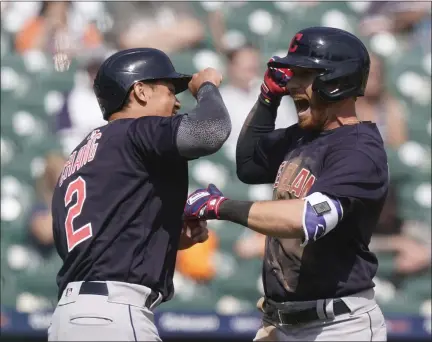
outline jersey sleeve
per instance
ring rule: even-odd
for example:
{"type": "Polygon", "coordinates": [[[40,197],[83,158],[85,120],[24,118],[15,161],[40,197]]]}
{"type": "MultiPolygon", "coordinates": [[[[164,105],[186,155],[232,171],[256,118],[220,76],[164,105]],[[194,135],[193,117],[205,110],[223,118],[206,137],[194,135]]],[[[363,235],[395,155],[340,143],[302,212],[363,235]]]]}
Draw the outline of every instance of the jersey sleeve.
{"type": "Polygon", "coordinates": [[[296,139],[300,137],[300,133],[297,123],[287,128],[279,129],[263,134],[257,126],[250,130],[246,127],[247,132],[240,137],[237,145],[236,158],[237,175],[240,180],[248,184],[252,184],[273,183],[275,179],[278,169],[283,160],[286,153],[291,149],[295,148],[296,144],[296,139]]]}
{"type": "Polygon", "coordinates": [[[273,179],[286,153],[295,148],[295,140],[300,137],[298,127],[296,124],[288,128],[277,129],[263,137],[257,142],[254,152],[253,158],[256,163],[266,168],[273,179]]]}
{"type": "Polygon", "coordinates": [[[176,141],[177,131],[183,115],[178,115],[171,117],[147,116],[133,120],[128,129],[127,134],[132,143],[133,147],[139,156],[152,159],[159,158],[179,158],[181,157],[178,150],[176,141]]]}
{"type": "Polygon", "coordinates": [[[352,210],[352,206],[356,203],[365,203],[368,201],[378,201],[387,195],[389,180],[387,162],[385,158],[385,152],[383,156],[384,160],[373,159],[362,151],[349,149],[345,150],[338,149],[332,152],[326,157],[321,174],[308,193],[320,192],[336,199],[339,199],[342,204],[344,210],[348,215],[352,210]]]}

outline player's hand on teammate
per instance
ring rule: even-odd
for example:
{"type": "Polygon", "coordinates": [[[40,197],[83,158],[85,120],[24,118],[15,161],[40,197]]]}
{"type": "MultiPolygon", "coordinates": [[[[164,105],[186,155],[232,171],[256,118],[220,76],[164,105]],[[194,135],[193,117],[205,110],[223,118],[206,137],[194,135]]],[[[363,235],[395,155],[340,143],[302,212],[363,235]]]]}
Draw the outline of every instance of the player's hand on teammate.
{"type": "MultiPolygon", "coordinates": [[[[292,78],[293,74],[291,70],[287,68],[280,68],[268,67],[265,73],[263,82],[261,85],[261,96],[263,100],[267,103],[271,103],[275,101],[279,101],[284,96],[290,94],[286,88],[288,81],[292,78]]],[[[269,59],[269,63],[275,59],[273,58],[269,59]]]]}
{"type": "Polygon", "coordinates": [[[184,210],[184,214],[185,220],[202,220],[219,219],[219,208],[221,203],[227,199],[215,185],[211,184],[205,189],[198,189],[188,196],[184,210]]]}
{"type": "Polygon", "coordinates": [[[198,90],[201,86],[202,84],[206,82],[210,82],[214,84],[215,86],[219,87],[222,81],[222,75],[220,72],[213,68],[207,68],[203,70],[202,70],[197,73],[193,74],[191,81],[190,81],[188,86],[190,91],[194,97],[196,97],[198,90]]]}
{"type": "Polygon", "coordinates": [[[182,250],[187,249],[195,245],[195,244],[202,243],[208,240],[209,234],[206,221],[194,220],[187,220],[189,221],[184,221],[183,225],[183,229],[180,237],[179,248],[177,249],[182,250]]]}

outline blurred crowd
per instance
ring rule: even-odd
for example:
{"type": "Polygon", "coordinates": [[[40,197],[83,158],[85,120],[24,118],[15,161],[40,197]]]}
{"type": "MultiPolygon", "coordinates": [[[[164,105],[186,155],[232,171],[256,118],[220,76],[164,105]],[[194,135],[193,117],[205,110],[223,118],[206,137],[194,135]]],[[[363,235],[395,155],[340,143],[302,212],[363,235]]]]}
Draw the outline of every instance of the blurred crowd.
{"type": "MultiPolygon", "coordinates": [[[[45,1],[41,2],[1,2],[2,50],[2,95],[6,94],[9,86],[3,58],[16,55],[30,65],[34,64],[39,53],[47,57],[56,74],[67,74],[72,67],[76,67],[70,86],[61,91],[61,98],[49,99],[49,128],[59,145],[45,150],[41,170],[32,180],[34,195],[30,209],[22,220],[26,226],[25,246],[31,253],[29,259],[40,260],[38,277],[44,276],[40,265],[49,265],[48,276],[59,265],[55,255],[51,225],[50,205],[52,193],[66,157],[91,129],[105,124],[92,89],[92,81],[101,62],[115,50],[137,47],[152,47],[160,49],[172,56],[177,69],[185,74],[212,65],[225,73],[225,80],[220,90],[231,116],[233,127],[231,136],[219,155],[192,165],[190,185],[211,182],[241,183],[233,177],[235,146],[242,124],[257,98],[266,62],[274,53],[285,54],[295,28],[300,29],[304,26],[336,26],[357,34],[371,49],[371,70],[365,96],[358,100],[357,108],[360,119],[376,121],[391,156],[397,161],[389,166],[392,180],[389,196],[371,245],[384,265],[389,261],[392,266],[376,276],[377,295],[384,303],[402,298],[398,293],[408,279],[431,274],[431,225],[429,214],[405,215],[406,199],[403,191],[415,191],[403,182],[398,162],[416,169],[422,168],[430,178],[430,119],[430,98],[431,2],[393,2],[323,3],[318,1],[276,2],[161,2],[157,1],[135,2],[122,1],[98,2],[45,1]],[[416,71],[415,76],[394,79],[390,74],[402,64],[416,71]],[[429,111],[429,116],[422,118],[414,130],[410,124],[420,107],[429,111]],[[424,68],[409,60],[415,54],[427,56],[424,68]],[[425,130],[426,139],[416,137],[417,127],[425,130]],[[418,67],[422,68],[421,87],[417,86],[418,67]],[[321,13],[317,19],[311,19],[312,12],[321,13]],[[292,26],[296,19],[299,26],[292,26]],[[423,152],[419,158],[419,147],[423,152]]],[[[216,299],[217,309],[224,312],[233,312],[252,307],[252,303],[259,295],[260,259],[264,252],[264,236],[234,228],[226,228],[222,222],[210,222],[211,233],[208,242],[178,253],[176,281],[178,301],[200,295],[224,297],[223,301],[216,299]],[[229,289],[217,291],[230,278],[240,290],[250,281],[257,295],[244,305],[229,289]],[[252,268],[253,279],[235,279],[233,266],[252,268]],[[223,229],[235,229],[239,234],[227,232],[223,229]],[[220,251],[221,245],[225,246],[225,254],[220,251]]],[[[297,119],[294,104],[287,96],[282,102],[276,124],[277,128],[286,127],[295,123],[297,119]]],[[[269,199],[272,191],[267,187],[254,186],[244,190],[251,198],[269,199]]],[[[15,254],[1,252],[10,269],[22,270],[15,243],[15,254]]],[[[430,211],[430,179],[425,193],[418,195],[421,211],[430,211]]],[[[27,289],[25,297],[18,298],[15,304],[21,311],[30,310],[30,293],[41,291],[27,289]]],[[[180,97],[184,111],[193,106],[193,100],[186,94],[180,97]]],[[[4,235],[3,223],[12,222],[2,204],[2,240],[4,235]]],[[[10,127],[3,123],[4,110],[2,98],[2,157],[4,152],[3,132],[10,127]]],[[[36,85],[43,70],[30,73],[36,85]]],[[[422,304],[430,300],[430,291],[423,296],[422,304]]],[[[2,190],[5,172],[2,160],[2,190]]],[[[16,282],[22,281],[17,271],[16,282]]]]}

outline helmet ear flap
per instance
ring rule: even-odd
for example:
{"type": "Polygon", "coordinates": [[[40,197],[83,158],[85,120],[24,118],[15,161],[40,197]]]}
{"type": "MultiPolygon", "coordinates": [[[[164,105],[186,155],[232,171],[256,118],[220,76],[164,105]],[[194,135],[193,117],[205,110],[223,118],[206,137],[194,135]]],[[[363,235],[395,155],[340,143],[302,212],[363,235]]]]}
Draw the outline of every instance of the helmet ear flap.
{"type": "Polygon", "coordinates": [[[363,96],[363,91],[364,87],[360,84],[358,84],[358,80],[361,76],[361,72],[358,61],[352,61],[341,62],[336,69],[330,70],[323,74],[316,77],[312,86],[312,90],[317,92],[320,96],[320,97],[326,101],[331,102],[339,101],[352,96],[363,96]]]}

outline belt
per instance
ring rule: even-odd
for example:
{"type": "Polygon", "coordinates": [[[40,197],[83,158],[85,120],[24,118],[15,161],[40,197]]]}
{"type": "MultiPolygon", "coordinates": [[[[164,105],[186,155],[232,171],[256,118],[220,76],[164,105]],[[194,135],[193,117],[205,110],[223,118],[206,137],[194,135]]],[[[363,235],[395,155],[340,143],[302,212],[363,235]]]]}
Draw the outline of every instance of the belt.
{"type": "MultiPolygon", "coordinates": [[[[295,312],[284,312],[273,307],[267,304],[266,313],[272,320],[280,324],[289,325],[304,324],[322,319],[318,315],[316,307],[311,308],[295,312]]],[[[335,316],[351,312],[348,307],[342,299],[335,299],[333,302],[333,312],[335,316]]],[[[325,309],[324,312],[325,315],[325,309]]]]}
{"type": "MultiPolygon", "coordinates": [[[[81,285],[79,293],[81,295],[95,295],[108,296],[109,293],[107,284],[102,282],[83,282],[81,285]]],[[[147,298],[145,303],[145,307],[149,309],[152,305],[157,300],[159,296],[156,292],[152,290],[150,295],[147,298]]]]}

